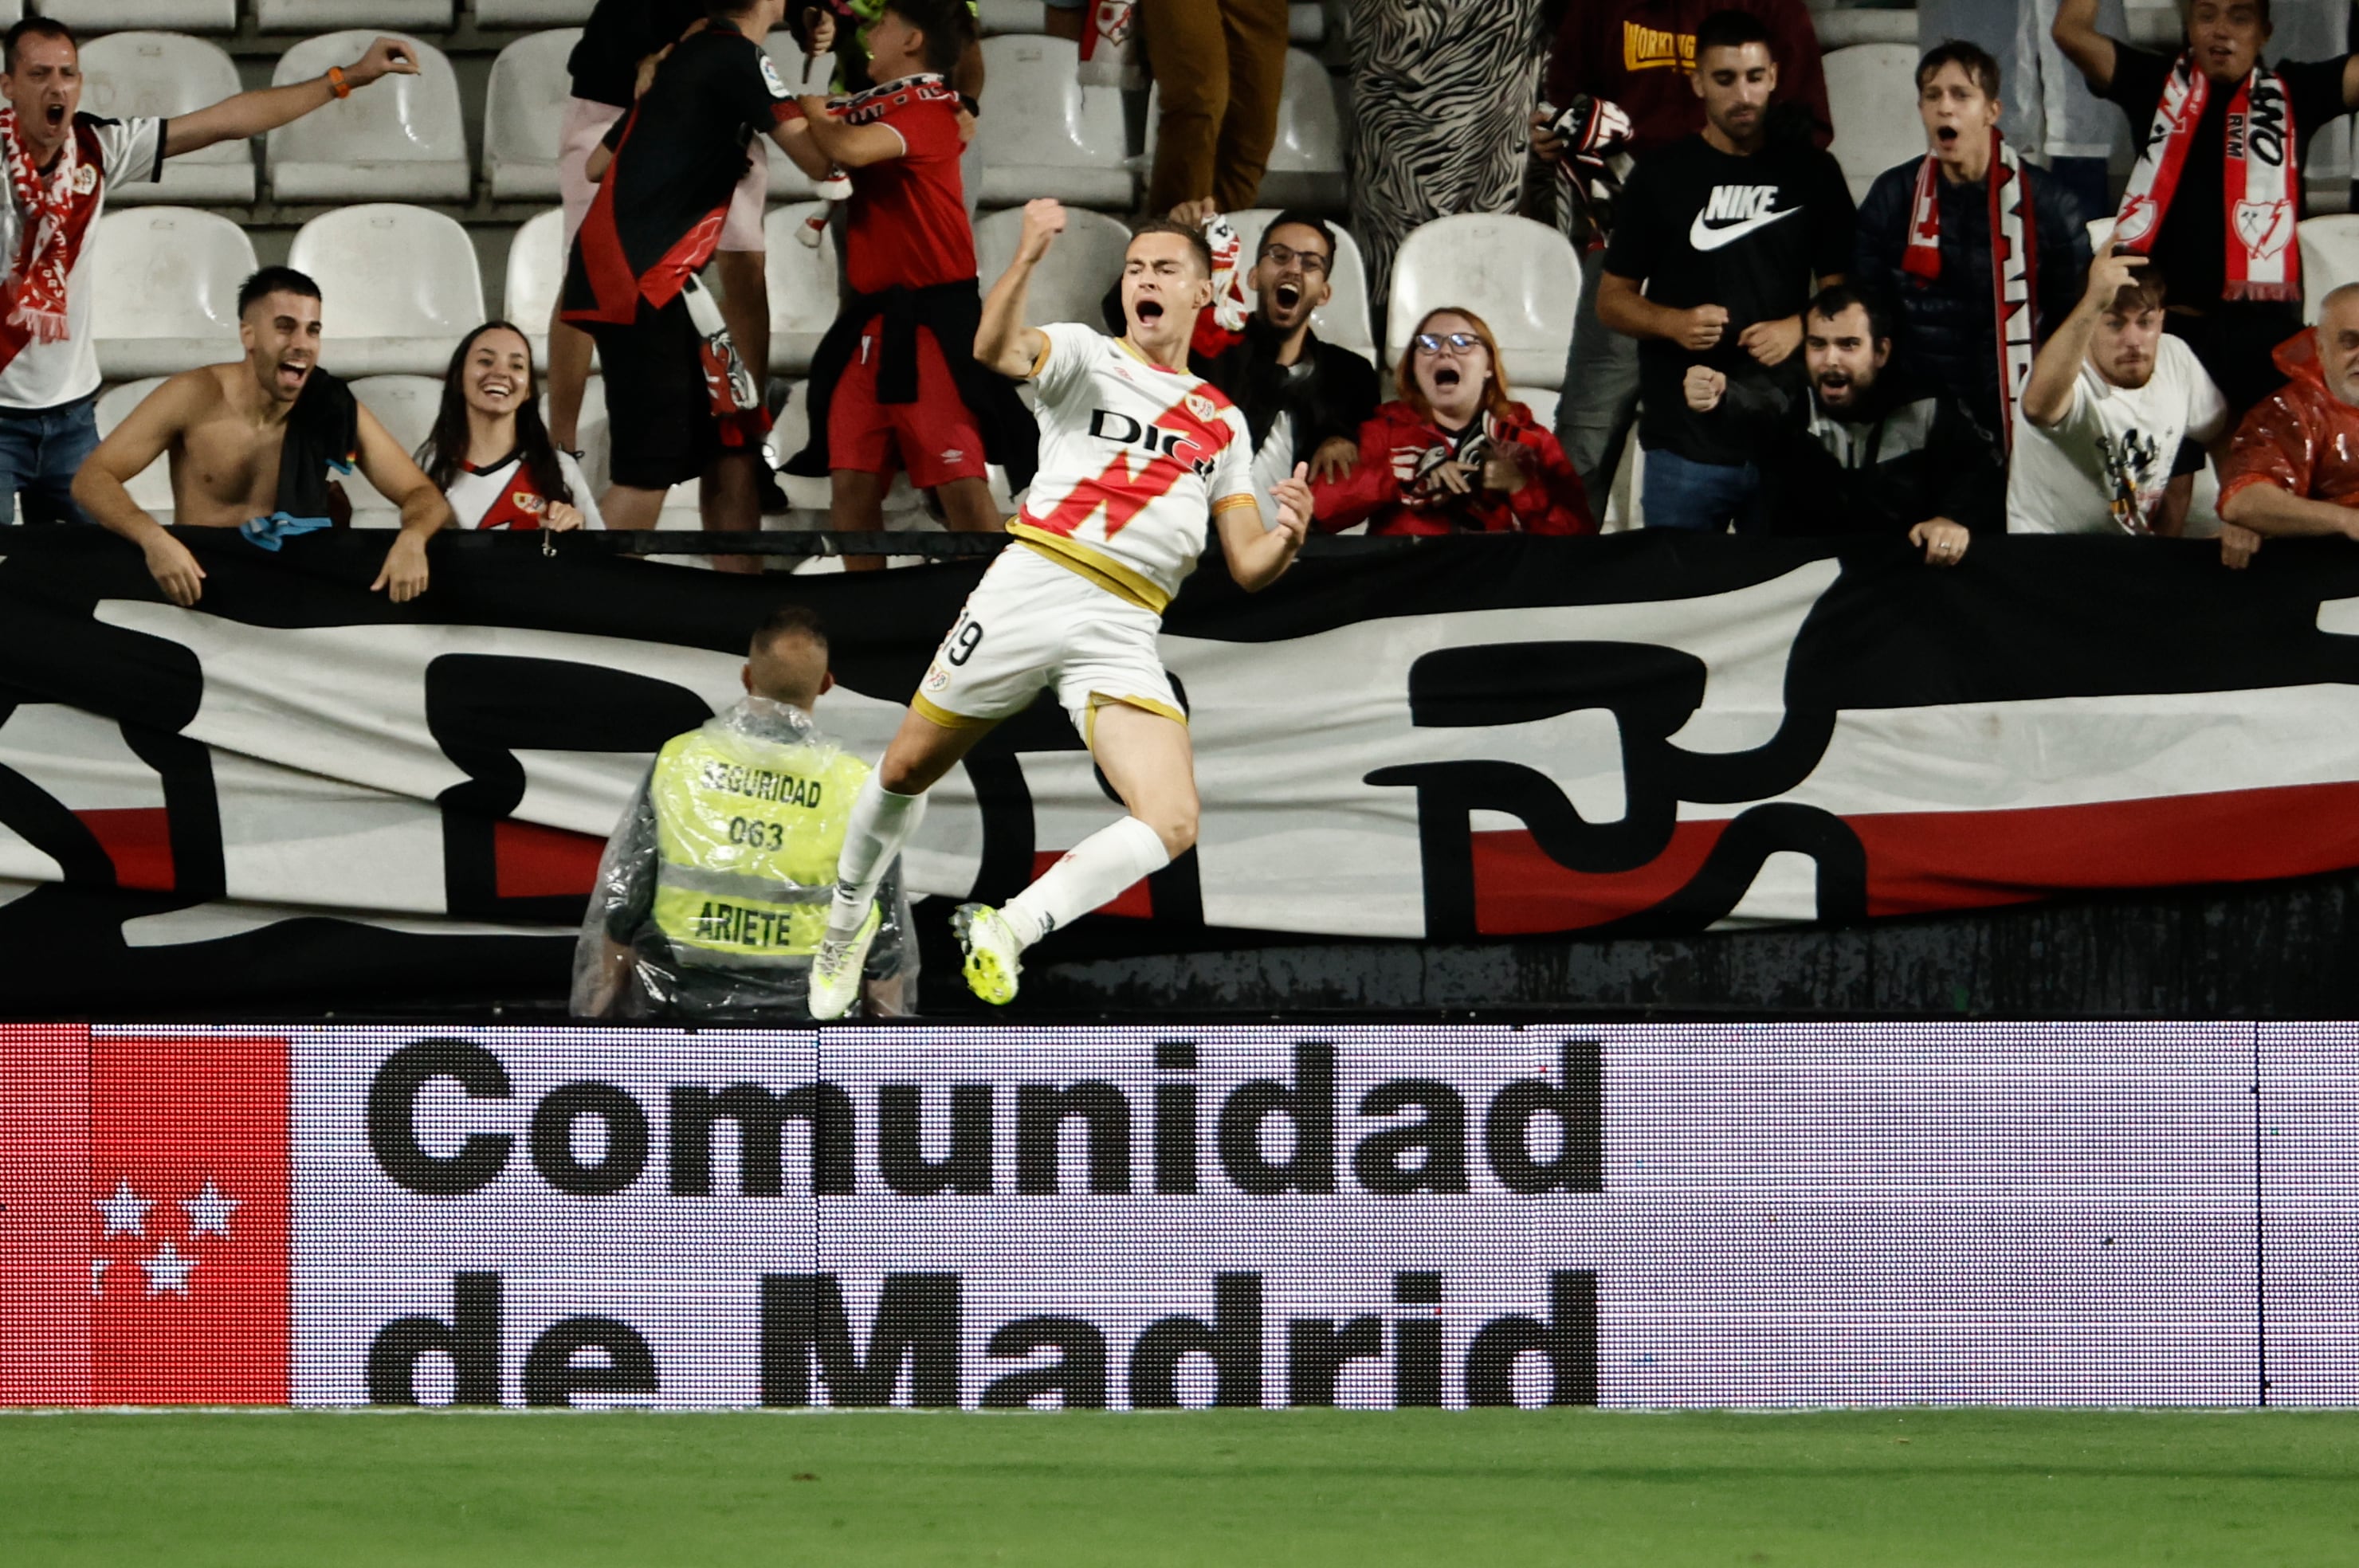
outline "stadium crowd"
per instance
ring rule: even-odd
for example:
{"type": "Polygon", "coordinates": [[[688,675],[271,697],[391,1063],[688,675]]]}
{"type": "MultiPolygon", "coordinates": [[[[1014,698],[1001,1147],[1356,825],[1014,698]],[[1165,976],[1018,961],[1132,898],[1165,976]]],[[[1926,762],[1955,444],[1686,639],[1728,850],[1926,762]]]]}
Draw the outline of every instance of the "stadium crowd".
{"type": "MultiPolygon", "coordinates": [[[[2359,408],[2359,287],[2328,291],[2305,329],[2300,246],[2306,138],[2359,104],[2359,55],[2269,64],[2270,0],[2194,0],[2175,57],[2102,32],[2098,0],[2060,0],[2048,34],[2091,104],[2110,104],[2141,149],[2118,202],[2079,143],[2021,148],[2000,129],[2017,93],[1981,44],[1941,40],[1915,67],[1925,154],[1884,171],[1857,203],[1833,155],[1826,74],[1802,0],[1602,0],[1564,7],[1543,71],[1451,70],[1465,40],[1420,35],[1415,7],[1361,8],[1349,234],[1309,207],[1244,223],[1270,159],[1287,53],[1283,3],[1076,5],[1051,0],[1044,31],[1085,39],[1081,70],[1158,88],[1147,217],[1204,235],[1212,289],[1184,364],[1244,413],[1262,490],[1307,462],[1319,529],[1417,535],[1594,532],[1636,422],[1637,513],[1649,528],[1906,537],[1943,566],[1994,532],[2218,533],[2223,560],[2242,566],[2268,535],[2359,532],[2349,439],[2359,408]],[[1426,309],[1384,368],[1312,330],[1345,265],[1384,278],[1404,237],[1433,204],[1549,209],[1583,247],[1569,359],[1552,420],[1516,395],[1498,336],[1470,304],[1426,309]],[[2217,503],[2196,502],[2206,465],[2217,472],[2217,503]]],[[[559,141],[566,271],[552,320],[483,323],[451,354],[431,436],[409,453],[319,360],[336,304],[293,267],[257,270],[237,300],[245,360],[173,375],[99,439],[86,240],[112,188],[158,178],[167,158],[276,128],[418,66],[414,46],[381,38],[348,65],[164,120],[79,114],[79,42],[62,21],[31,16],[6,33],[0,484],[30,519],[93,520],[138,543],[168,594],[192,603],[202,570],[129,488],[158,457],[170,460],[176,524],[239,526],[260,547],[343,519],[337,474],[357,469],[401,516],[380,586],[407,598],[426,586],[425,539],[439,528],[654,527],[672,488],[694,481],[705,527],[747,532],[782,501],[772,469],[766,136],[832,206],[796,239],[837,243],[841,308],[810,361],[807,442],[783,470],[829,483],[831,527],[875,531],[898,474],[950,529],[995,532],[1040,458],[1032,416],[1012,381],[973,353],[984,290],[973,218],[986,85],[973,0],[599,0],[574,50],[559,141]],[[579,451],[592,347],[603,368],[611,449],[597,494],[579,451]],[[545,400],[532,340],[549,333],[545,400]]]]}

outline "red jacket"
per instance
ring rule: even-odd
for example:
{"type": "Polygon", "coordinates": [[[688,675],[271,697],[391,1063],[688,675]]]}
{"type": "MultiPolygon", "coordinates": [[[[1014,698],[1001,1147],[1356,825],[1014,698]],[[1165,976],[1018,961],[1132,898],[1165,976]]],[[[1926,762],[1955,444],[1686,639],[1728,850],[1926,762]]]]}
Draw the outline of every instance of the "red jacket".
{"type": "Polygon", "coordinates": [[[1526,405],[1514,404],[1506,421],[1484,416],[1490,440],[1511,448],[1528,481],[1515,494],[1478,490],[1460,496],[1421,477],[1448,458],[1453,443],[1445,433],[1402,401],[1383,404],[1361,428],[1359,462],[1344,479],[1313,482],[1316,526],[1335,533],[1366,521],[1372,535],[1443,535],[1464,532],[1572,535],[1596,532],[1582,481],[1551,433],[1536,423],[1526,405]]]}
{"type": "Polygon", "coordinates": [[[1548,101],[1561,109],[1582,92],[1614,102],[1630,117],[1634,131],[1630,150],[1641,153],[1702,130],[1702,106],[1691,85],[1695,33],[1703,17],[1723,7],[1743,10],[1759,18],[1769,31],[1779,79],[1771,104],[1800,103],[1816,122],[1815,144],[1824,149],[1832,135],[1820,48],[1805,0],[1575,0],[1560,25],[1544,77],[1548,101]]]}
{"type": "Polygon", "coordinates": [[[2359,408],[2341,401],[2325,384],[2314,329],[2306,329],[2276,349],[2275,362],[2290,378],[2287,384],[2249,410],[2233,436],[2227,457],[2221,465],[2220,507],[2244,488],[2261,481],[2273,482],[2295,496],[2347,506],[2359,505],[2359,408]]]}

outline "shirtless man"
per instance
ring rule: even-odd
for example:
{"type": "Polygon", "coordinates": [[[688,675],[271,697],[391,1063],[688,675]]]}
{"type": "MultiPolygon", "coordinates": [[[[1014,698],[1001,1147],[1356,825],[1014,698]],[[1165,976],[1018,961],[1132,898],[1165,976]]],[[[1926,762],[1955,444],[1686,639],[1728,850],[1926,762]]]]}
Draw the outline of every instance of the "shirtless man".
{"type": "MultiPolygon", "coordinates": [[[[310,278],[287,267],[266,267],[245,281],[238,297],[244,361],[199,368],[170,378],[143,400],[87,460],[74,481],[73,498],[95,521],[142,547],[150,573],[171,602],[185,607],[197,602],[205,573],[190,550],[130,498],[125,483],[168,452],[178,524],[234,529],[280,512],[280,460],[290,413],[316,372],[321,332],[320,292],[310,278]]],[[[415,599],[428,588],[427,538],[453,520],[448,502],[364,406],[358,406],[356,466],[378,492],[399,505],[402,524],[371,590],[386,589],[393,603],[415,599]]]]}

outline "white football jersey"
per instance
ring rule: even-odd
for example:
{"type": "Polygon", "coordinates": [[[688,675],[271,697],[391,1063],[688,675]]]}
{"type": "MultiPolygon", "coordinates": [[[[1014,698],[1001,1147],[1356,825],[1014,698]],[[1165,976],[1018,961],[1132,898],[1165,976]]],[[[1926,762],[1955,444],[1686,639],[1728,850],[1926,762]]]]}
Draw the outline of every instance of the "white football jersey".
{"type": "Polygon", "coordinates": [[[1049,343],[1032,372],[1039,437],[1039,470],[1011,532],[1119,594],[1159,613],[1195,565],[1211,516],[1234,507],[1254,507],[1251,440],[1243,416],[1221,392],[1190,373],[1154,366],[1124,341],[1073,322],[1042,328],[1049,343]]]}

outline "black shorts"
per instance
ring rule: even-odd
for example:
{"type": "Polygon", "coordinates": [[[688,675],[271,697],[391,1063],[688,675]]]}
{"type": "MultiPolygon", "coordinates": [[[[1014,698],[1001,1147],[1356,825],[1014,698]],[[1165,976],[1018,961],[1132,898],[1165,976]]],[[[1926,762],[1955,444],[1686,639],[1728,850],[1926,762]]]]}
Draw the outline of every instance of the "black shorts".
{"type": "Polygon", "coordinates": [[[629,326],[586,322],[597,345],[603,373],[610,437],[610,478],[614,484],[658,492],[700,476],[722,448],[720,427],[714,416],[702,367],[701,340],[680,297],[658,310],[640,300],[637,319],[629,326]]]}

